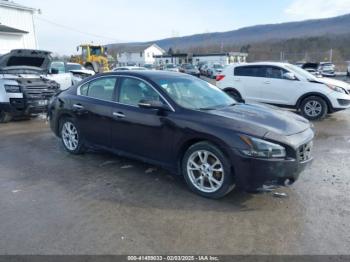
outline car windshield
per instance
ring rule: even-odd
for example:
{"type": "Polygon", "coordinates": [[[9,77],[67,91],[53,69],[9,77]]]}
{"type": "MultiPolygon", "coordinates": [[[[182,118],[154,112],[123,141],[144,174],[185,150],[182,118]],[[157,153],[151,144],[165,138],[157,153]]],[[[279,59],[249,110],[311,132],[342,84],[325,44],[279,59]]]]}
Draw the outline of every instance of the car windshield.
{"type": "Polygon", "coordinates": [[[51,69],[55,69],[58,70],[59,73],[65,73],[65,66],[64,62],[52,62],[51,65],[51,69]]]}
{"type": "Polygon", "coordinates": [[[203,110],[208,110],[220,108],[225,107],[232,105],[236,103],[236,101],[225,93],[214,86],[202,80],[190,78],[174,77],[168,77],[164,78],[156,78],[152,80],[164,89],[163,90],[179,105],[183,107],[188,109],[203,110]]]}
{"type": "Polygon", "coordinates": [[[175,65],[171,64],[166,65],[167,68],[175,68],[175,65]]]}
{"type": "Polygon", "coordinates": [[[317,81],[316,77],[307,71],[297,66],[291,64],[288,64],[284,66],[291,71],[296,73],[300,75],[306,79],[310,81],[317,81]]]}
{"type": "Polygon", "coordinates": [[[75,70],[81,70],[84,68],[79,64],[67,64],[66,66],[68,71],[75,70]]]}

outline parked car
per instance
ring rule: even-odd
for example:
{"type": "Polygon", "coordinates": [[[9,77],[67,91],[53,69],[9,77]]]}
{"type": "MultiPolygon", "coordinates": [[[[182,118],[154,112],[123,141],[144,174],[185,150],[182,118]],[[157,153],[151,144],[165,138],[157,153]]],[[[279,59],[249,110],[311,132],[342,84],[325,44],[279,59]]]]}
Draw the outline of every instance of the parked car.
{"type": "Polygon", "coordinates": [[[181,65],[180,70],[180,72],[192,75],[198,77],[200,77],[200,73],[198,69],[193,65],[188,63],[189,64],[185,64],[181,65]]]}
{"type": "Polygon", "coordinates": [[[311,120],[316,120],[321,119],[327,115],[327,113],[331,113],[346,109],[350,107],[350,97],[349,93],[350,87],[347,83],[326,78],[318,78],[297,66],[285,63],[280,63],[269,62],[265,63],[252,63],[241,65],[231,65],[225,68],[222,74],[217,77],[217,84],[220,89],[224,90],[238,100],[242,99],[277,105],[283,107],[293,108],[301,111],[302,115],[311,120]]]}
{"type": "Polygon", "coordinates": [[[218,63],[213,63],[215,64],[212,64],[208,66],[206,75],[210,78],[216,78],[217,75],[221,74],[222,71],[224,67],[222,67],[224,66],[218,63]]]}
{"type": "Polygon", "coordinates": [[[208,76],[207,75],[208,64],[204,64],[200,67],[199,68],[200,74],[204,76],[208,76]]]}
{"type": "Polygon", "coordinates": [[[239,103],[216,87],[198,78],[180,73],[147,70],[149,71],[124,71],[101,74],[86,80],[55,97],[50,104],[48,113],[51,129],[60,139],[65,149],[72,154],[79,154],[89,147],[106,149],[123,156],[131,157],[162,166],[179,175],[183,175],[190,189],[204,197],[219,198],[227,194],[235,187],[252,190],[260,187],[267,182],[282,185],[291,184],[298,179],[300,172],[312,161],[311,150],[314,133],[309,122],[302,117],[290,112],[267,106],[239,103]]]}
{"type": "Polygon", "coordinates": [[[179,72],[179,68],[174,64],[167,64],[165,65],[163,70],[166,71],[175,72],[179,72]]]}
{"type": "Polygon", "coordinates": [[[151,64],[144,64],[144,66],[143,67],[149,70],[155,70],[156,69],[155,65],[151,64]]]}
{"type": "Polygon", "coordinates": [[[50,70],[51,74],[48,77],[53,80],[54,80],[60,84],[60,89],[63,90],[68,89],[70,86],[75,84],[82,80],[83,78],[94,75],[96,73],[92,70],[85,69],[82,65],[81,65],[77,63],[69,63],[62,61],[53,61],[50,66],[50,70]]]}
{"type": "Polygon", "coordinates": [[[335,71],[335,65],[333,63],[327,62],[321,62],[319,66],[318,70],[322,75],[323,76],[332,77],[336,76],[335,71]]]}
{"type": "Polygon", "coordinates": [[[55,81],[48,79],[49,73],[49,67],[52,59],[49,52],[37,50],[21,49],[13,50],[9,53],[0,57],[0,123],[8,122],[13,118],[17,117],[24,118],[28,118],[37,113],[46,112],[49,99],[58,92],[60,85],[55,81]]]}
{"type": "Polygon", "coordinates": [[[66,72],[70,72],[74,74],[80,74],[86,76],[90,76],[95,75],[95,72],[92,70],[87,69],[83,66],[82,65],[77,63],[67,62],[66,64],[65,62],[66,72]]]}
{"type": "Polygon", "coordinates": [[[146,70],[148,69],[144,67],[132,66],[121,66],[123,67],[118,67],[113,69],[112,71],[130,71],[128,70],[135,71],[146,70]]]}

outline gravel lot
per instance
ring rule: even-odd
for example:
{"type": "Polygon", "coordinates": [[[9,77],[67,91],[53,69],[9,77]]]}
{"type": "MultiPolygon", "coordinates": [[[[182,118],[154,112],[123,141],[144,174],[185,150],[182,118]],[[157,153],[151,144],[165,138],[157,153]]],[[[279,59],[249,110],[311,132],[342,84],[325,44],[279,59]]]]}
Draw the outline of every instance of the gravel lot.
{"type": "Polygon", "coordinates": [[[288,198],[275,198],[269,193],[256,195],[234,192],[224,199],[215,201],[202,198],[188,191],[182,179],[173,177],[165,171],[146,164],[100,152],[90,153],[79,156],[72,156],[65,152],[57,139],[50,131],[45,121],[39,119],[0,125],[0,254],[226,254],[350,254],[350,229],[349,225],[350,207],[350,110],[333,115],[322,122],[316,122],[317,135],[314,154],[315,160],[312,166],[303,173],[300,180],[292,187],[277,190],[288,194],[288,198]]]}

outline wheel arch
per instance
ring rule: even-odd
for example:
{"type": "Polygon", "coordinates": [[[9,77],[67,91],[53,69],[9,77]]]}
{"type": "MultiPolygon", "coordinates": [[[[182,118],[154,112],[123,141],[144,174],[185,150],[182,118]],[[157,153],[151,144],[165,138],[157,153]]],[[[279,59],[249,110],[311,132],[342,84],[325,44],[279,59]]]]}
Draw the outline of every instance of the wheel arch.
{"type": "Polygon", "coordinates": [[[183,142],[180,147],[176,154],[177,164],[177,169],[181,172],[177,172],[182,175],[183,175],[181,171],[183,169],[181,168],[182,164],[183,158],[186,152],[189,148],[195,144],[202,142],[206,142],[211,144],[215,146],[222,151],[223,154],[230,160],[230,156],[227,147],[224,143],[217,139],[205,137],[193,137],[183,142]]]}
{"type": "Polygon", "coordinates": [[[297,101],[296,106],[295,104],[296,109],[300,109],[299,108],[303,100],[309,97],[314,96],[322,98],[326,103],[328,108],[328,112],[333,112],[333,107],[328,97],[325,95],[321,93],[315,92],[310,92],[301,96],[297,101]]]}
{"type": "Polygon", "coordinates": [[[70,113],[66,112],[65,112],[61,114],[57,117],[56,124],[55,132],[58,137],[60,137],[60,129],[59,131],[60,126],[60,122],[61,122],[63,118],[74,118],[74,115],[70,113]]]}

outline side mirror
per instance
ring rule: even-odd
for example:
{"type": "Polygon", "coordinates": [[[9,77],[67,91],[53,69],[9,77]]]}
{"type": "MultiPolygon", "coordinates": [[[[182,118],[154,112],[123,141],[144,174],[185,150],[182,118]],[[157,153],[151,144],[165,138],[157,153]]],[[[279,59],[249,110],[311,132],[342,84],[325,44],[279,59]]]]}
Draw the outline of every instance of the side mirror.
{"type": "Polygon", "coordinates": [[[138,105],[140,108],[149,109],[155,109],[169,111],[170,109],[168,105],[161,102],[162,101],[150,100],[141,100],[138,104],[138,105]]]}
{"type": "Polygon", "coordinates": [[[292,73],[290,72],[288,72],[283,75],[284,77],[284,79],[291,80],[297,80],[296,76],[292,73]]]}
{"type": "Polygon", "coordinates": [[[59,70],[56,68],[51,68],[50,73],[53,74],[59,74],[59,70]]]}

